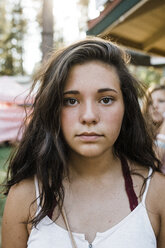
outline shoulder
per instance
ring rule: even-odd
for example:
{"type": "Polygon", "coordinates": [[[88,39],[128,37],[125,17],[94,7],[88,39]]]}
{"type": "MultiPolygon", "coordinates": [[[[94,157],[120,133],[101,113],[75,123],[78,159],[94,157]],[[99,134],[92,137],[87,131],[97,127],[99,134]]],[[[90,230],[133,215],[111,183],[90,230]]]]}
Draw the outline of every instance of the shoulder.
{"type": "Polygon", "coordinates": [[[161,248],[165,247],[165,207],[165,196],[164,192],[165,186],[165,175],[155,172],[151,180],[151,183],[149,191],[150,201],[150,205],[152,205],[152,208],[157,217],[158,221],[157,222],[157,237],[158,247],[161,248]]]}
{"type": "Polygon", "coordinates": [[[155,207],[155,208],[160,215],[162,214],[162,210],[164,213],[165,207],[164,209],[165,203],[165,196],[164,192],[165,188],[165,175],[162,175],[164,174],[158,172],[154,172],[152,177],[151,180],[149,189],[149,193],[151,200],[155,207]]]}
{"type": "Polygon", "coordinates": [[[28,194],[28,192],[32,193],[30,192],[34,191],[34,177],[30,177],[32,178],[25,179],[16,184],[12,186],[9,192],[10,195],[11,191],[13,193],[17,193],[15,194],[19,193],[23,193],[25,189],[28,194]]]}
{"type": "Polygon", "coordinates": [[[142,189],[142,193],[144,193],[147,184],[146,184],[148,180],[150,181],[146,199],[146,200],[148,204],[146,205],[150,207],[148,208],[151,209],[158,214],[159,212],[160,214],[163,207],[164,204],[165,206],[165,193],[163,196],[162,192],[163,194],[165,187],[165,175],[159,172],[154,172],[151,174],[151,178],[150,179],[149,172],[149,168],[147,168],[143,166],[139,166],[138,164],[134,164],[132,170],[134,174],[132,176],[134,185],[136,186],[135,189],[137,195],[140,195],[142,189]],[[144,185],[144,179],[147,179],[146,183],[144,185]],[[141,175],[140,177],[137,175],[141,175]],[[159,201],[157,200],[160,199],[159,201]]]}
{"type": "Polygon", "coordinates": [[[27,223],[30,219],[30,217],[34,211],[35,207],[33,207],[32,203],[35,199],[35,190],[34,181],[32,177],[31,179],[27,179],[22,181],[19,183],[12,186],[7,197],[3,215],[2,228],[2,239],[3,247],[5,248],[16,247],[20,248],[27,247],[28,232],[28,228],[27,223]],[[32,204],[32,209],[31,207],[32,204]]]}
{"type": "Polygon", "coordinates": [[[28,178],[30,179],[25,179],[11,187],[11,188],[9,191],[6,202],[5,210],[9,211],[14,214],[17,212],[22,220],[23,221],[28,221],[29,209],[32,203],[35,199],[35,193],[34,178],[28,178]]]}
{"type": "Polygon", "coordinates": [[[165,186],[165,175],[160,172],[154,172],[152,178],[151,182],[157,189],[157,186],[159,190],[159,187],[165,186]]]}

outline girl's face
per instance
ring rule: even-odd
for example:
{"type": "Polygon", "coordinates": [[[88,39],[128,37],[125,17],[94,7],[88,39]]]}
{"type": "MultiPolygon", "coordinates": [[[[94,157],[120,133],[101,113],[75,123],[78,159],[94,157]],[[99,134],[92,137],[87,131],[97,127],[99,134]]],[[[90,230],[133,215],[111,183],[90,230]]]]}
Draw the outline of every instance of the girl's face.
{"type": "Polygon", "coordinates": [[[151,105],[149,107],[149,112],[154,122],[158,122],[162,121],[163,117],[163,113],[165,113],[165,90],[163,89],[158,90],[154,91],[151,95],[152,101],[151,105]]]}
{"type": "Polygon", "coordinates": [[[112,148],[119,134],[121,128],[124,112],[124,106],[122,92],[121,92],[119,79],[115,69],[108,65],[97,61],[93,61],[80,65],[76,65],[72,67],[68,76],[64,89],[64,101],[61,114],[61,126],[64,137],[72,152],[74,152],[82,156],[89,157],[96,157],[113,150],[112,148]]]}

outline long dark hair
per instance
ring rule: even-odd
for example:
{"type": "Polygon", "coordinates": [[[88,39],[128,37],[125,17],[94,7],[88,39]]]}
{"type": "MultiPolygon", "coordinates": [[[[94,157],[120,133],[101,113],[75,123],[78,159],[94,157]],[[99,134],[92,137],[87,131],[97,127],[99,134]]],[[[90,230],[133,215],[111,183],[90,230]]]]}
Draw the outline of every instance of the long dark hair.
{"type": "Polygon", "coordinates": [[[11,160],[8,172],[8,176],[6,186],[6,195],[11,186],[26,178],[36,175],[41,183],[41,201],[42,209],[38,216],[32,220],[32,224],[36,225],[43,217],[49,213],[55,203],[61,208],[63,203],[64,195],[64,191],[62,183],[63,177],[68,173],[67,165],[68,151],[67,146],[63,138],[60,125],[60,118],[61,108],[63,104],[63,90],[69,72],[73,65],[78,64],[82,64],[88,61],[97,60],[101,61],[115,67],[120,80],[121,88],[123,96],[125,108],[124,118],[119,136],[114,145],[114,152],[119,157],[123,156],[129,160],[137,163],[145,167],[152,167],[154,171],[159,171],[159,161],[156,157],[152,148],[152,141],[146,130],[145,125],[138,101],[138,95],[140,91],[140,84],[129,72],[127,68],[128,57],[123,50],[111,42],[98,38],[88,38],[71,45],[58,52],[53,52],[47,63],[43,65],[38,75],[35,80],[34,86],[39,82],[40,86],[36,95],[31,114],[28,118],[28,124],[25,131],[16,153],[11,160]]]}

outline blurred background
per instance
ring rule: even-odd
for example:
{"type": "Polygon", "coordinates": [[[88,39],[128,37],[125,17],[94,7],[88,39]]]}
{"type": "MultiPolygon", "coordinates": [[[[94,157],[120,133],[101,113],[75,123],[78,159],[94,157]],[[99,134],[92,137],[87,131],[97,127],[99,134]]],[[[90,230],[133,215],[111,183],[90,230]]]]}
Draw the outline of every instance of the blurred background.
{"type": "MultiPolygon", "coordinates": [[[[0,3],[0,183],[4,180],[8,164],[7,160],[10,153],[21,138],[22,132],[20,128],[25,116],[24,106],[31,106],[33,99],[27,98],[34,76],[43,60],[47,58],[52,49],[57,49],[83,38],[87,35],[100,36],[114,41],[125,47],[131,56],[131,61],[129,68],[136,77],[140,80],[148,87],[153,84],[164,84],[165,70],[165,0],[71,0],[1,0],[0,3]]],[[[0,221],[1,221],[5,199],[1,194],[0,201],[0,221]]]]}

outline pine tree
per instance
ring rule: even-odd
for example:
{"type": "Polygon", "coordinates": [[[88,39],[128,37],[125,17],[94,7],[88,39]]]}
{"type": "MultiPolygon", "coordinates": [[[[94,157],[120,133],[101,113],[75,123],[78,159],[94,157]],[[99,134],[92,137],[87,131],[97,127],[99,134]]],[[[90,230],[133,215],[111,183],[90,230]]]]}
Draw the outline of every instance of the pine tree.
{"type": "Polygon", "coordinates": [[[5,5],[6,7],[6,0],[2,0],[4,1],[0,1],[0,74],[3,74],[4,69],[3,66],[5,62],[5,53],[4,48],[5,42],[4,42],[8,34],[7,31],[9,27],[8,27],[7,23],[6,14],[6,10],[5,5]]]}
{"type": "Polygon", "coordinates": [[[53,17],[53,1],[51,0],[43,0],[43,4],[42,19],[42,42],[41,47],[43,60],[46,57],[53,47],[53,25],[54,27],[53,22],[54,22],[53,17]]]}
{"type": "MultiPolygon", "coordinates": [[[[2,31],[1,35],[3,44],[2,47],[2,51],[0,54],[0,74],[3,75],[9,75],[24,74],[23,63],[23,41],[25,32],[26,22],[23,16],[23,11],[20,0],[17,1],[16,1],[12,4],[11,9],[9,7],[8,9],[8,13],[6,10],[4,15],[6,26],[8,26],[7,32],[2,31]]],[[[7,5],[7,0],[6,3],[7,5]]]]}

